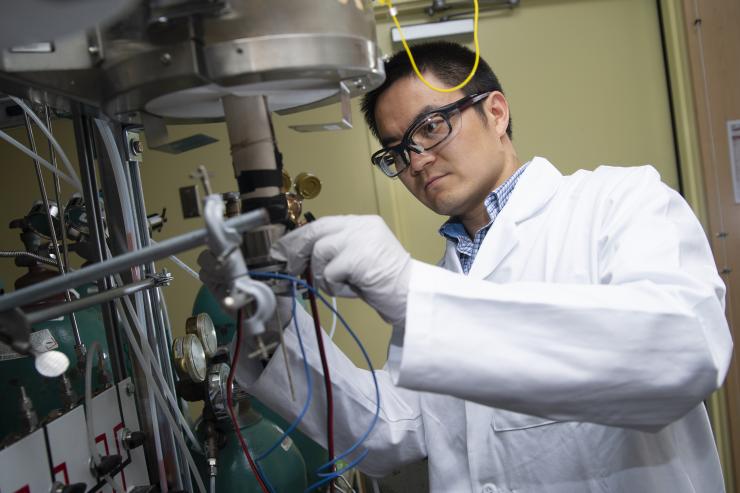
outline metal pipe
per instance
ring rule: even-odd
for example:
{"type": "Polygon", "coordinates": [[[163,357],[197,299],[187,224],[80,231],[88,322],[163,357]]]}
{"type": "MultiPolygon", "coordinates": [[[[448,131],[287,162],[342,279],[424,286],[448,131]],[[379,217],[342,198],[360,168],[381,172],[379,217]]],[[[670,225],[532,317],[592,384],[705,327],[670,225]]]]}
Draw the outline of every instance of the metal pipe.
{"type": "MultiPolygon", "coordinates": [[[[47,223],[49,228],[49,233],[56,257],[57,265],[60,274],[65,275],[65,270],[64,265],[52,218],[50,204],[43,177],[40,164],[36,159],[34,161],[37,179],[44,206],[46,210],[47,223]]],[[[79,356],[85,354],[84,345],[82,342],[76,318],[74,314],[70,314],[70,321],[73,335],[75,342],[75,348],[79,356]]],[[[24,112],[27,133],[31,150],[37,154],[37,149],[30,117],[28,113],[24,112]]],[[[57,205],[60,215],[60,219],[61,229],[64,229],[64,217],[57,197],[57,205]]],[[[65,290],[65,298],[68,303],[72,300],[69,290],[65,290]]],[[[55,173],[55,182],[58,186],[58,178],[55,173]]]]}
{"type": "MultiPolygon", "coordinates": [[[[59,212],[61,224],[61,246],[63,265],[65,272],[69,270],[69,263],[67,243],[66,232],[66,228],[64,223],[65,211],[61,198],[61,188],[59,176],[56,174],[52,174],[54,186],[55,196],[59,212]]],[[[53,166],[58,169],[57,157],[51,140],[48,141],[50,161],[53,166]]],[[[48,106],[44,105],[44,112],[45,122],[49,132],[53,135],[52,123],[48,106]]]]}
{"type": "Polygon", "coordinates": [[[53,319],[73,312],[78,311],[126,296],[140,291],[167,283],[173,278],[170,275],[160,276],[153,277],[92,295],[70,302],[57,304],[50,307],[26,313],[26,317],[30,325],[37,323],[53,319]]]}
{"type": "MultiPolygon", "coordinates": [[[[0,312],[46,298],[66,289],[70,289],[115,273],[121,272],[134,266],[154,260],[159,260],[167,257],[206,244],[208,233],[204,227],[173,238],[167,239],[140,250],[129,252],[64,275],[56,277],[4,295],[0,297],[0,312]]],[[[226,226],[240,232],[244,232],[268,223],[269,218],[263,209],[258,209],[224,221],[226,226]]]]}
{"type": "MultiPolygon", "coordinates": [[[[176,394],[175,381],[169,350],[172,346],[171,327],[164,320],[156,307],[163,305],[159,296],[159,289],[154,289],[143,293],[144,311],[148,326],[154,328],[154,347],[167,384],[173,395],[176,394]]],[[[131,188],[133,214],[140,243],[144,249],[151,244],[144,197],[143,182],[141,178],[139,161],[129,161],[127,172],[131,188]]],[[[175,488],[193,492],[192,485],[188,471],[187,462],[183,453],[172,441],[171,446],[175,451],[180,473],[176,478],[175,488]]],[[[142,266],[145,273],[151,275],[155,273],[155,263],[151,261],[142,266]]]]}

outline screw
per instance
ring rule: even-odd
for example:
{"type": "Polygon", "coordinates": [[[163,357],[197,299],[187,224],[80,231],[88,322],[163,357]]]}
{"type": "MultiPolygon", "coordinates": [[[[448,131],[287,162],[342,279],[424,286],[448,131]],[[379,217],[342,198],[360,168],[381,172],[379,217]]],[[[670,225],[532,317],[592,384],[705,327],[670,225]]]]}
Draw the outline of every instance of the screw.
{"type": "Polygon", "coordinates": [[[132,140],[131,143],[131,148],[134,153],[138,155],[143,153],[143,146],[140,140],[132,140]]]}
{"type": "Polygon", "coordinates": [[[160,61],[163,65],[167,65],[171,64],[172,58],[171,54],[167,53],[163,53],[160,57],[160,61]]]}
{"type": "Polygon", "coordinates": [[[100,50],[98,46],[96,46],[92,45],[88,47],[88,50],[89,54],[94,55],[98,55],[100,50]]]}
{"type": "Polygon", "coordinates": [[[129,381],[126,386],[125,389],[126,394],[129,396],[133,396],[135,393],[135,387],[133,383],[129,381]]]}

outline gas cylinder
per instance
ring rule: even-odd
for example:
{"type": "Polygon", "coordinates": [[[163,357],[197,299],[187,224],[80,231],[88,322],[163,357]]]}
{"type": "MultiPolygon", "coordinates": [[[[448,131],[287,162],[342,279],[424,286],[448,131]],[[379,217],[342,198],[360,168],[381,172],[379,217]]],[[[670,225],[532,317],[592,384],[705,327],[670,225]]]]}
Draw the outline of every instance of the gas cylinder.
{"type": "MultiPolygon", "coordinates": [[[[221,425],[217,458],[216,493],[263,493],[243,452],[237,436],[230,423],[221,425]]],[[[258,463],[264,477],[274,493],[292,493],[304,491],[307,486],[306,479],[306,467],[302,455],[290,437],[286,437],[274,451],[258,463]]],[[[251,407],[248,401],[240,402],[237,419],[242,436],[253,459],[269,449],[283,434],[283,430],[251,407]]],[[[205,458],[201,455],[196,455],[203,480],[208,482],[208,472],[205,458]]],[[[196,425],[196,434],[202,441],[206,441],[205,422],[202,418],[196,425]]]]}
{"type": "MultiPolygon", "coordinates": [[[[64,377],[50,379],[42,376],[35,370],[33,358],[15,353],[6,346],[0,347],[0,395],[4,396],[4,405],[0,407],[0,443],[23,430],[22,416],[18,411],[21,399],[21,385],[24,389],[40,421],[51,416],[58,410],[64,410],[74,406],[84,397],[84,367],[79,365],[75,347],[75,341],[69,316],[64,316],[57,319],[41,322],[32,326],[32,341],[48,349],[56,349],[66,354],[71,364],[64,377]]],[[[86,354],[94,358],[93,391],[100,390],[112,382],[111,366],[101,310],[99,305],[75,312],[81,340],[88,347],[94,340],[100,343],[103,356],[102,364],[98,363],[99,354],[86,354]]],[[[76,289],[82,297],[97,293],[97,285],[87,284],[76,289]]]]}

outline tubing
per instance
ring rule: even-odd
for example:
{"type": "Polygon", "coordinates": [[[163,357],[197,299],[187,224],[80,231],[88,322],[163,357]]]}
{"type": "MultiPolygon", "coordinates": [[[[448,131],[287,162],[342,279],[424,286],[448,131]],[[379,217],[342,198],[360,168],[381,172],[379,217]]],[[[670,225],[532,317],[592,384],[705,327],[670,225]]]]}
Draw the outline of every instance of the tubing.
{"type": "Polygon", "coordinates": [[[24,251],[0,251],[0,258],[7,258],[26,257],[31,258],[37,261],[48,265],[57,266],[58,264],[55,260],[28,252],[24,251]]]}
{"type": "MultiPolygon", "coordinates": [[[[159,384],[163,387],[167,400],[174,410],[177,417],[180,422],[180,426],[184,428],[189,439],[198,452],[202,454],[204,453],[200,444],[193,434],[188,422],[179,410],[176,399],[167,385],[161,370],[156,364],[152,364],[154,371],[154,375],[159,384]]],[[[126,310],[122,312],[129,315],[140,334],[142,329],[139,325],[139,321],[133,308],[132,304],[128,298],[123,298],[123,303],[126,310]]],[[[149,360],[154,363],[157,361],[151,348],[148,343],[143,343],[141,347],[149,360]]],[[[127,336],[130,340],[133,335],[128,318],[124,317],[123,320],[127,336]]],[[[175,419],[172,419],[173,430],[180,428],[174,423],[175,419]]],[[[147,376],[152,375],[148,368],[145,372],[147,376]]],[[[118,299],[114,301],[120,305],[122,300],[118,299]]],[[[131,343],[138,345],[135,340],[131,343]]],[[[154,386],[155,391],[160,390],[154,386]]]]}
{"type": "Polygon", "coordinates": [[[37,161],[51,172],[55,174],[69,183],[78,191],[82,191],[82,186],[60,170],[56,168],[45,159],[36,153],[35,153],[6,133],[0,129],[0,139],[2,139],[9,143],[28,156],[37,161]]]}
{"type": "MultiPolygon", "coordinates": [[[[123,326],[130,343],[131,347],[149,382],[150,387],[154,390],[153,394],[162,411],[173,430],[180,430],[168,407],[166,402],[159,389],[155,386],[150,368],[156,368],[156,365],[150,365],[146,360],[130,326],[123,304],[120,299],[115,301],[116,306],[123,315],[123,326]]],[[[184,453],[199,490],[202,493],[206,493],[206,489],[197,466],[195,463],[185,442],[182,433],[174,433],[176,440],[184,453]]],[[[133,307],[128,299],[124,298],[128,309],[133,311],[133,307]]],[[[135,323],[139,323],[134,313],[127,313],[135,323]]],[[[149,355],[151,358],[151,348],[148,348],[149,355]]],[[[145,343],[143,347],[147,348],[149,346],[145,343]]],[[[186,431],[191,431],[187,427],[186,431]]],[[[200,446],[196,441],[195,443],[200,446]]]]}
{"type": "Polygon", "coordinates": [[[26,114],[33,120],[51,143],[61,158],[71,177],[73,177],[75,185],[78,189],[82,189],[82,184],[65,152],[54,137],[50,131],[37,115],[31,109],[23,100],[13,96],[9,96],[11,100],[12,100],[21,107],[26,114]]]}

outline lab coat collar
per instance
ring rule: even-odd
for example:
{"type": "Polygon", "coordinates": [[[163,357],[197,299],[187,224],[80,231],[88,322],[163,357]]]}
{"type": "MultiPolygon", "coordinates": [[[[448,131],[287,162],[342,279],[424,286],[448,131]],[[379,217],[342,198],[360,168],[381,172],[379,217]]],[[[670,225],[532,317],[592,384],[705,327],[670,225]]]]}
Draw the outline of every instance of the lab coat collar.
{"type": "MultiPolygon", "coordinates": [[[[534,157],[520,178],[507,204],[497,217],[482,243],[469,273],[469,277],[480,279],[485,279],[498,267],[503,260],[519,243],[518,229],[520,225],[533,216],[547,204],[556,192],[563,176],[547,159],[540,157],[534,157]]],[[[445,268],[454,272],[462,273],[462,269],[455,247],[455,243],[448,240],[443,261],[445,268]]]]}

